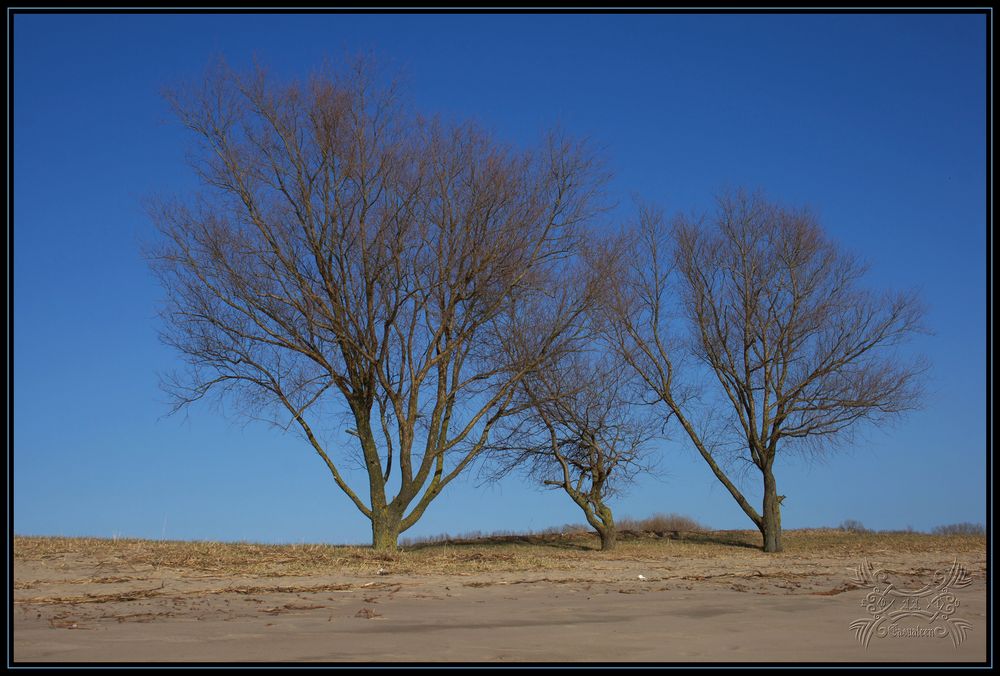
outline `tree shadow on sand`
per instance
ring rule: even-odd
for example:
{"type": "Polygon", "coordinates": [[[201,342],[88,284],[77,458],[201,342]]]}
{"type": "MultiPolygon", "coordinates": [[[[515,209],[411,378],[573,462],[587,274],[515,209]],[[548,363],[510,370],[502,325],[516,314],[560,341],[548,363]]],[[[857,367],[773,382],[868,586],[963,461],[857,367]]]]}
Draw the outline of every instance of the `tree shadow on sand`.
{"type": "MultiPolygon", "coordinates": [[[[539,534],[537,535],[509,535],[466,538],[445,538],[403,545],[401,548],[410,551],[417,551],[422,549],[445,546],[454,547],[475,547],[518,544],[549,547],[561,549],[581,551],[594,550],[594,545],[587,540],[581,540],[581,534],[564,535],[558,534],[539,534]]],[[[599,539],[596,546],[599,548],[599,539]]]]}
{"type": "MultiPolygon", "coordinates": [[[[455,547],[475,547],[520,544],[575,551],[600,551],[600,540],[596,533],[582,532],[573,533],[501,535],[478,537],[444,538],[406,544],[401,548],[410,551],[444,546],[455,547]]],[[[761,547],[751,533],[739,531],[687,531],[677,530],[655,531],[640,531],[624,529],[618,532],[618,538],[620,542],[640,540],[672,540],[693,544],[710,544],[759,550],[761,547]]]]}

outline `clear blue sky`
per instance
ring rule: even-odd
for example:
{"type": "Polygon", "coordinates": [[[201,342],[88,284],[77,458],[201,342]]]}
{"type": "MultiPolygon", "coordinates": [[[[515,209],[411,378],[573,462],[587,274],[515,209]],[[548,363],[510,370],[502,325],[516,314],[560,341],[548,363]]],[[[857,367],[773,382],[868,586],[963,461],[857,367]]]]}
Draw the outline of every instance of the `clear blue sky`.
{"type": "MultiPolygon", "coordinates": [[[[528,142],[553,123],[600,143],[616,176],[611,186],[625,213],[634,193],[671,211],[707,210],[713,193],[725,185],[760,187],[782,202],[811,205],[835,238],[873,263],[872,285],[920,289],[929,307],[928,323],[935,333],[912,344],[933,362],[925,407],[890,428],[870,430],[852,446],[820,463],[792,460],[776,468],[787,527],[835,525],[850,517],[877,529],[986,520],[986,25],[984,15],[780,16],[129,16],[17,15],[14,20],[14,531],[20,534],[127,536],[286,542],[369,542],[369,524],[337,489],[322,462],[301,439],[254,423],[233,422],[208,405],[171,419],[156,375],[175,366],[177,357],[158,341],[156,311],[161,293],[139,252],[153,230],[140,205],[144,196],[185,192],[196,185],[183,157],[190,140],[173,120],[159,92],[163,85],[198,76],[214,54],[242,67],[255,56],[281,75],[303,75],[326,58],[367,50],[405,74],[408,93],[421,111],[475,119],[504,139],[528,142]]],[[[582,520],[565,494],[533,490],[515,480],[483,488],[472,477],[452,483],[407,536],[450,532],[534,529],[582,520]]],[[[679,441],[662,445],[664,477],[643,480],[612,505],[620,516],[680,511],[717,528],[750,528],[750,523],[690,446],[679,441]]]]}

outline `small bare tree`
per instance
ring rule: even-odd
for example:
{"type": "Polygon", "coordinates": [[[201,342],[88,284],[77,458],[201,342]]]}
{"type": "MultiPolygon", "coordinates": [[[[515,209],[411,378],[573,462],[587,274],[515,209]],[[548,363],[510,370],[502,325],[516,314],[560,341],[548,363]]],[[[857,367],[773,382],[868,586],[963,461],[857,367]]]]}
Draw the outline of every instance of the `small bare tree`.
{"type": "Polygon", "coordinates": [[[713,472],[761,532],[765,552],[781,551],[781,501],[773,471],[777,456],[796,451],[821,450],[845,438],[858,422],[877,423],[916,406],[924,363],[902,358],[894,348],[921,329],[922,306],[912,294],[873,293],[860,287],[865,266],[826,237],[810,212],[785,209],[756,194],[741,191],[720,197],[716,216],[708,226],[680,217],[669,230],[658,212],[646,209],[641,216],[632,269],[619,283],[609,310],[609,332],[620,354],[677,420],[713,472]],[[723,450],[728,448],[761,476],[764,500],[760,512],[746,499],[723,466],[723,450]],[[713,373],[722,406],[731,414],[719,421],[719,407],[705,407],[701,391],[693,385],[691,364],[681,364],[687,355],[713,373]]]}
{"type": "MultiPolygon", "coordinates": [[[[517,471],[548,487],[563,490],[584,513],[586,519],[600,537],[602,550],[612,550],[617,543],[617,530],[608,499],[633,480],[638,473],[649,470],[650,442],[655,436],[659,424],[637,400],[645,389],[630,367],[601,338],[599,313],[594,312],[606,302],[609,280],[614,280],[626,250],[621,237],[589,237],[581,241],[579,265],[574,276],[567,279],[567,286],[576,290],[576,307],[585,308],[557,351],[550,351],[549,357],[521,380],[513,402],[519,413],[506,419],[491,448],[490,478],[495,480],[517,471]]],[[[508,345],[521,345],[520,350],[532,350],[533,335],[552,332],[546,325],[559,315],[545,314],[508,336],[508,345]]]]}
{"type": "Polygon", "coordinates": [[[586,519],[600,537],[602,550],[613,550],[617,541],[617,529],[608,500],[647,466],[650,440],[655,436],[654,423],[634,402],[636,392],[634,378],[623,363],[615,360],[612,352],[598,353],[591,347],[585,350],[571,351],[545,365],[521,381],[516,399],[524,413],[508,421],[509,430],[492,454],[497,468],[494,479],[518,470],[546,486],[563,490],[584,513],[586,519]]]}
{"type": "Polygon", "coordinates": [[[260,69],[244,76],[220,65],[202,82],[169,95],[179,118],[199,142],[192,162],[206,190],[194,200],[161,202],[151,210],[163,239],[150,258],[167,292],[164,339],[184,356],[190,370],[168,383],[179,408],[212,393],[241,395],[242,411],[298,428],[327,467],[338,487],[371,522],[375,549],[395,549],[399,534],[414,525],[435,497],[481,453],[498,421],[513,412],[520,380],[557,348],[579,309],[557,281],[576,244],[578,226],[592,213],[602,177],[582,147],[554,134],[538,149],[516,153],[474,127],[428,121],[404,111],[392,86],[381,86],[369,64],[361,60],[345,74],[315,76],[303,83],[276,83],[260,69]],[[523,352],[503,349],[508,326],[543,303],[550,319],[523,352]],[[347,415],[357,447],[329,449],[318,429],[347,415]],[[368,482],[360,491],[350,485],[341,468],[352,450],[358,452],[368,482]]]}

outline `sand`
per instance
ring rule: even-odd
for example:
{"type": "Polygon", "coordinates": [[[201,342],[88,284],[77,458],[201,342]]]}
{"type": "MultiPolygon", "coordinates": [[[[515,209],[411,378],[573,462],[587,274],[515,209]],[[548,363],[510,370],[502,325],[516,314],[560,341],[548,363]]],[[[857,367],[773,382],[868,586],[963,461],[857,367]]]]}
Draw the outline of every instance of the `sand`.
{"type": "Polygon", "coordinates": [[[214,572],[210,565],[157,565],[128,558],[75,551],[72,546],[48,555],[14,555],[14,663],[55,662],[555,662],[894,662],[985,661],[987,640],[986,546],[951,553],[948,546],[895,548],[889,545],[793,551],[774,555],[743,547],[686,550],[668,541],[615,553],[563,550],[547,570],[536,554],[484,570],[483,558],[470,554],[468,570],[462,570],[461,550],[446,572],[413,573],[406,553],[372,567],[322,568],[313,574],[214,572]],[[871,589],[852,580],[862,558],[887,571],[898,587],[913,589],[933,582],[936,574],[956,561],[968,571],[972,583],[952,591],[958,603],[951,616],[970,625],[964,640],[956,647],[951,636],[919,635],[930,623],[905,619],[893,633],[861,645],[850,623],[870,616],[862,603],[871,589]]]}

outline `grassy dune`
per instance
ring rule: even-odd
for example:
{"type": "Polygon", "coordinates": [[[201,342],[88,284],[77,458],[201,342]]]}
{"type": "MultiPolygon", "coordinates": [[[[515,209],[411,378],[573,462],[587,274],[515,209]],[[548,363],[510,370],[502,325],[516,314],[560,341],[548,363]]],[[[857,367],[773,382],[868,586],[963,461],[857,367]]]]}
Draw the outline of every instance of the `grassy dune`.
{"type": "Polygon", "coordinates": [[[440,538],[404,547],[392,554],[376,553],[367,547],[314,544],[265,545],[267,544],[20,536],[14,536],[14,561],[53,560],[70,557],[109,562],[119,566],[145,566],[203,572],[207,574],[271,577],[329,574],[377,574],[380,569],[391,567],[393,574],[424,575],[480,572],[566,570],[590,561],[615,560],[651,561],[724,558],[791,559],[802,557],[854,558],[880,553],[924,553],[959,554],[985,551],[985,536],[908,533],[853,533],[835,529],[786,530],[784,553],[764,555],[760,550],[760,534],[755,531],[681,531],[655,532],[623,531],[618,549],[611,552],[599,552],[599,538],[589,533],[486,536],[475,538],[440,538]]]}

